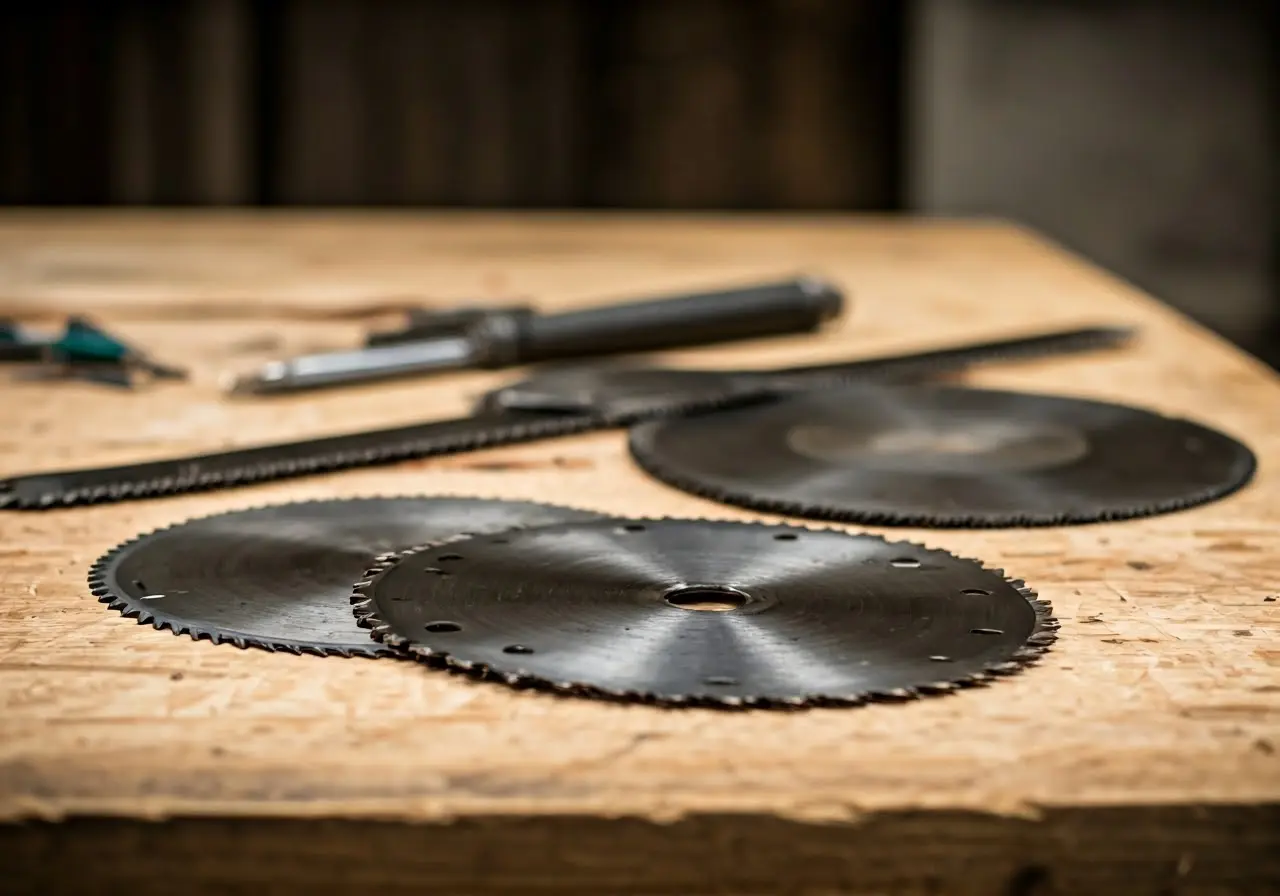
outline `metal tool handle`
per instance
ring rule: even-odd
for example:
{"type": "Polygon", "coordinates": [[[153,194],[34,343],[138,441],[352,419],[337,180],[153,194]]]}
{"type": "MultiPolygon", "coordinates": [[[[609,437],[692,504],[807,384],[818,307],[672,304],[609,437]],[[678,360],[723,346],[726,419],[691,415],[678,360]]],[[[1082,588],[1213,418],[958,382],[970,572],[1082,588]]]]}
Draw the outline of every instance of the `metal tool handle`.
{"type": "Polygon", "coordinates": [[[288,360],[271,362],[253,374],[227,378],[223,387],[232,394],[264,395],[362,383],[436,371],[461,369],[471,362],[470,343],[461,336],[401,343],[395,342],[344,352],[330,352],[296,357],[288,360]]]}
{"type": "Polygon", "coordinates": [[[815,278],[801,278],[780,282],[716,292],[664,298],[553,315],[516,317],[497,316],[484,321],[473,334],[483,366],[498,367],[575,357],[649,351],[811,331],[840,314],[845,299],[837,286],[815,278]]]}

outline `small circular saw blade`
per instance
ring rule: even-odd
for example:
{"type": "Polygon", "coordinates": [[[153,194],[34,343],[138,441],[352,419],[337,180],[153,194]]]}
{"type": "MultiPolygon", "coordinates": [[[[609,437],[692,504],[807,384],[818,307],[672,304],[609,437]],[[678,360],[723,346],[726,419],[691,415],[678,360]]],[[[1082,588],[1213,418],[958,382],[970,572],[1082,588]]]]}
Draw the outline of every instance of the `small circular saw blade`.
{"type": "Polygon", "coordinates": [[[1154,515],[1208,502],[1237,490],[1249,481],[1257,463],[1249,449],[1234,439],[1199,424],[1125,406],[1062,397],[950,387],[857,387],[801,395],[766,404],[644,424],[631,429],[631,455],[648,472],[675,487],[727,503],[795,516],[873,524],[942,527],[1012,527],[1086,523],[1154,515]]]}
{"type": "Polygon", "coordinates": [[[114,548],[94,564],[88,581],[98,599],[141,623],[219,642],[322,655],[390,655],[394,652],[371,638],[352,618],[349,600],[351,587],[380,555],[465,532],[491,532],[516,526],[595,518],[598,514],[545,504],[466,498],[374,498],[297,502],[203,517],[147,534],[114,548]]]}
{"type": "Polygon", "coordinates": [[[565,692],[672,704],[790,706],[857,703],[874,698],[902,698],[948,690],[1016,671],[1048,647],[1057,626],[1049,610],[1023,583],[950,553],[872,536],[788,526],[709,521],[610,519],[560,524],[453,540],[385,559],[354,589],[355,614],[385,643],[450,667],[499,677],[509,683],[542,685],[565,692]]]}

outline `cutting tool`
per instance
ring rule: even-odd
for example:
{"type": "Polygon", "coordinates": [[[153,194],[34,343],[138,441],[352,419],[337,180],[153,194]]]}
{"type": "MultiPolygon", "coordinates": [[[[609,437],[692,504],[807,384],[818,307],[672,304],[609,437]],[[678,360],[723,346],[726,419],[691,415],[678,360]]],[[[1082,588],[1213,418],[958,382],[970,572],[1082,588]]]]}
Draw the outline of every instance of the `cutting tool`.
{"type": "Polygon", "coordinates": [[[345,656],[400,655],[374,640],[353,619],[349,599],[352,584],[379,556],[426,540],[597,517],[592,512],[545,504],[460,497],[380,497],[298,502],[254,508],[195,519],[140,536],[109,551],[94,564],[89,575],[90,588],[100,601],[141,624],[219,643],[297,653],[345,656]]]}
{"type": "Polygon", "coordinates": [[[614,518],[559,524],[453,539],[382,559],[353,590],[353,611],[380,641],[430,663],[519,686],[545,687],[561,693],[678,705],[789,707],[844,704],[942,693],[1017,672],[1037,658],[1056,638],[1051,608],[1021,581],[944,551],[873,536],[789,526],[699,520],[614,518]]]}
{"type": "Polygon", "coordinates": [[[630,453],[645,470],[671,485],[719,501],[787,515],[873,524],[939,527],[998,527],[1059,525],[1125,519],[1173,511],[1221,498],[1246,485],[1257,467],[1253,453],[1236,439],[1200,424],[1126,406],[1064,397],[954,387],[863,385],[791,396],[768,404],[645,423],[630,430],[630,453]]]}
{"type": "Polygon", "coordinates": [[[36,473],[0,478],[0,508],[41,509],[82,503],[116,501],[216,488],[567,435],[699,410],[765,400],[799,391],[830,388],[851,381],[915,379],[963,370],[977,363],[1122,347],[1133,333],[1127,328],[1093,327],[933,350],[915,354],[854,360],[835,364],[777,369],[726,371],[594,367],[548,372],[486,394],[470,417],[122,466],[36,473]]]}
{"type": "Polygon", "coordinates": [[[186,375],[181,369],[160,364],[85,317],[73,316],[67,320],[63,333],[55,338],[43,337],[33,333],[11,321],[0,322],[0,362],[22,363],[39,362],[38,376],[82,379],[101,384],[127,388],[135,385],[138,375],[155,379],[182,379],[186,375]]]}

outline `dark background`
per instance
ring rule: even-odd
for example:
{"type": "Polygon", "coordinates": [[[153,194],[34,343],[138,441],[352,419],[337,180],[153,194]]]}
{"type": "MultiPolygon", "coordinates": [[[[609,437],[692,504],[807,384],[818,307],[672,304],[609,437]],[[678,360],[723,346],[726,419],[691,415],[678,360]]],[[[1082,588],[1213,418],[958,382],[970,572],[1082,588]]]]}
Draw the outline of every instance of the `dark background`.
{"type": "Polygon", "coordinates": [[[852,211],[1001,215],[1026,222],[1176,305],[1273,363],[1280,360],[1277,198],[1276,12],[1269,2],[1020,0],[454,0],[101,0],[5,3],[0,14],[0,202],[7,204],[342,205],[852,211]]]}

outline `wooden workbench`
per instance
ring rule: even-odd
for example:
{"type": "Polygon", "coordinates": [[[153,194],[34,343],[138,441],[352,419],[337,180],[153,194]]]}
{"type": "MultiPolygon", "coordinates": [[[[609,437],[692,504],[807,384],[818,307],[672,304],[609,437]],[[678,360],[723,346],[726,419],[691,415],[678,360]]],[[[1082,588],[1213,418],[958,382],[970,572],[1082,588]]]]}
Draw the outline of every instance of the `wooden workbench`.
{"type": "Polygon", "coordinates": [[[84,581],[88,564],[120,540],[193,516],[298,498],[419,493],[543,499],[631,515],[753,516],[677,492],[639,473],[617,431],[228,491],[98,507],[0,515],[0,817],[20,824],[0,826],[0,889],[55,891],[60,884],[160,893],[243,884],[371,891],[595,893],[1260,893],[1280,886],[1280,601],[1274,601],[1280,530],[1280,379],[1146,296],[1027,233],[1001,224],[876,220],[369,214],[8,213],[0,216],[0,313],[46,318],[85,310],[163,359],[192,366],[194,381],[127,393],[80,383],[2,383],[0,474],[135,460],[453,415],[504,375],[469,374],[277,400],[228,402],[219,395],[218,375],[284,354],[352,344],[380,310],[410,301],[533,297],[546,308],[816,270],[850,290],[853,312],[829,334],[670,354],[669,363],[743,367],[832,359],[1096,322],[1140,324],[1142,339],[1132,351],[992,367],[970,377],[974,383],[1124,401],[1197,418],[1248,441],[1261,460],[1255,484],[1218,504],[1142,521],[1030,531],[902,531],[904,536],[1004,567],[1054,603],[1063,636],[1039,666],[988,688],[910,703],[789,713],[659,709],[511,691],[396,661],[302,657],[196,642],[126,620],[93,600],[84,581]]]}

